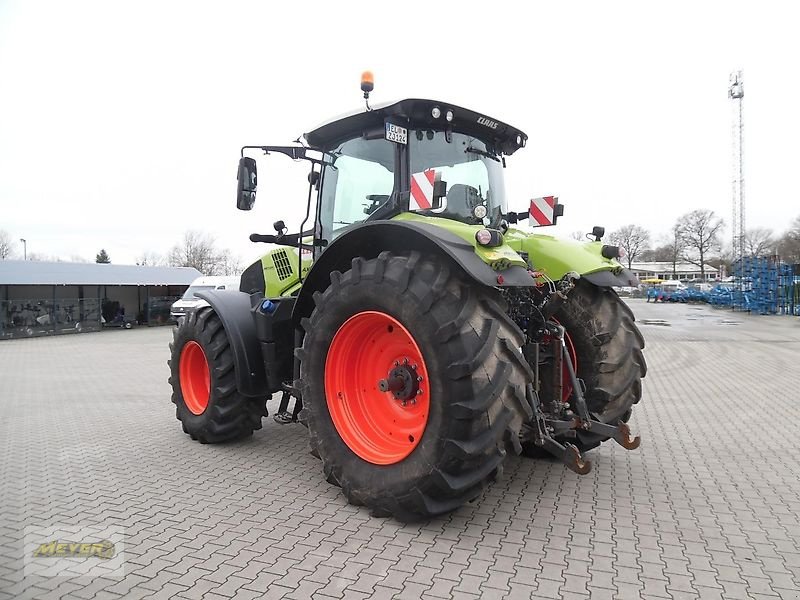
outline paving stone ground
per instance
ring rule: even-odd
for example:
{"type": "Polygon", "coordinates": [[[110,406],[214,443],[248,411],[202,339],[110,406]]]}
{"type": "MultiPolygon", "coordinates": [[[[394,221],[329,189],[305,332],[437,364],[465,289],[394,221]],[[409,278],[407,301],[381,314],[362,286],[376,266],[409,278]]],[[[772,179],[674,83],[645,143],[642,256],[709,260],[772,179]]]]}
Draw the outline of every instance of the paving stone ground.
{"type": "Polygon", "coordinates": [[[590,453],[595,469],[581,478],[553,461],[512,458],[503,477],[477,501],[444,518],[413,526],[370,516],[366,510],[348,505],[337,489],[324,481],[319,462],[308,453],[306,433],[301,425],[277,426],[270,417],[248,441],[214,446],[197,444],[182,433],[169,398],[166,363],[169,328],[143,329],[0,342],[0,600],[22,598],[298,598],[551,598],[555,599],[800,598],[800,320],[789,317],[754,317],[698,306],[658,305],[632,300],[647,341],[648,374],[643,401],[634,412],[631,428],[643,436],[641,449],[629,453],[610,442],[590,453]],[[125,577],[24,577],[23,527],[50,524],[116,525],[125,531],[125,577]],[[647,324],[646,319],[666,319],[668,326],[647,324]]]}

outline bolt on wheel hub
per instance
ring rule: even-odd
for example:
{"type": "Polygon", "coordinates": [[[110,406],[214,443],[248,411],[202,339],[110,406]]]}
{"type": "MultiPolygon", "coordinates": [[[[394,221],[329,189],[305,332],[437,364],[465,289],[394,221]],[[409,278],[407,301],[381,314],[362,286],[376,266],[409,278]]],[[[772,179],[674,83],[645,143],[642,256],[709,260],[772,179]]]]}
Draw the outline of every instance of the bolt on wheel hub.
{"type": "Polygon", "coordinates": [[[378,383],[379,390],[383,392],[391,392],[396,399],[400,400],[404,403],[409,400],[415,401],[417,396],[423,394],[419,384],[424,380],[418,373],[418,367],[416,364],[410,365],[407,357],[403,363],[393,368],[389,373],[386,379],[381,379],[378,383]]]}

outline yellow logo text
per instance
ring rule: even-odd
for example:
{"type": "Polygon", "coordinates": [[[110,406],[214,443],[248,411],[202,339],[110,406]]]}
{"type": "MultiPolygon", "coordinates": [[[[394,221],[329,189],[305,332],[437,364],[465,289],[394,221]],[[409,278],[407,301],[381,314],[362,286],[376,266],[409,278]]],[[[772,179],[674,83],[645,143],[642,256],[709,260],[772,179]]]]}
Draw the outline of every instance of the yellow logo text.
{"type": "Polygon", "coordinates": [[[57,558],[85,558],[96,557],[102,559],[111,559],[115,554],[115,545],[106,539],[98,542],[75,542],[54,540],[39,545],[39,546],[33,553],[34,558],[46,557],[57,558]]]}

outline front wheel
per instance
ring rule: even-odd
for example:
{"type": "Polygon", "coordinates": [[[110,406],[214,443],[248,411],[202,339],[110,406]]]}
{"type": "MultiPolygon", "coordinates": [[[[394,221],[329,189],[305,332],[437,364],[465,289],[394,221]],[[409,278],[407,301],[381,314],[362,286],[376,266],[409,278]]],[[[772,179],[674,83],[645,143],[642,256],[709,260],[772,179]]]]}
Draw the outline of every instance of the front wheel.
{"type": "Polygon", "coordinates": [[[176,417],[182,424],[184,432],[202,443],[214,443],[232,440],[250,435],[255,430],[261,428],[261,418],[266,415],[266,399],[249,398],[240,394],[236,386],[233,357],[227,333],[220,318],[210,306],[194,312],[174,330],[169,363],[171,373],[169,381],[173,388],[172,401],[176,406],[176,417]]]}
{"type": "Polygon", "coordinates": [[[448,512],[477,497],[485,486],[500,474],[508,447],[520,453],[519,430],[532,413],[527,384],[527,365],[518,349],[523,342],[520,330],[507,318],[496,290],[476,286],[453,274],[443,260],[423,259],[420,254],[394,255],[386,251],[374,260],[354,259],[351,270],[331,273],[331,286],[315,297],[316,309],[303,323],[306,332],[301,355],[301,380],[304,415],[310,431],[312,451],[321,458],[327,481],[340,486],[350,503],[369,506],[375,515],[392,515],[403,521],[421,519],[448,512]]]}

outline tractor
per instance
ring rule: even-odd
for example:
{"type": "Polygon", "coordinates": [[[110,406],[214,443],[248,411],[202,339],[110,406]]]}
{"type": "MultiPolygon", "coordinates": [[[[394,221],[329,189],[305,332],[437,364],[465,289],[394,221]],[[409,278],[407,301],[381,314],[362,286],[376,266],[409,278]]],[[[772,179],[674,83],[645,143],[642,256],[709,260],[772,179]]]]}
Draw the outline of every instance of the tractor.
{"type": "Polygon", "coordinates": [[[242,273],[239,291],[205,291],[197,294],[208,303],[188,314],[174,331],[169,364],[173,403],[184,431],[200,443],[218,443],[241,438],[260,428],[271,396],[282,391],[301,403],[300,422],[307,427],[311,453],[320,460],[326,481],[339,487],[349,503],[367,507],[373,514],[410,522],[447,513],[474,499],[501,474],[508,455],[553,456],[579,475],[592,467],[584,453],[611,439],[630,451],[640,444],[627,425],[634,404],[640,401],[646,368],[643,339],[632,312],[612,287],[637,285],[637,278],[619,263],[621,248],[602,243],[603,227],[595,227],[585,243],[532,232],[532,227],[554,225],[564,208],[554,196],[535,198],[526,211],[510,211],[503,184],[507,159],[527,144],[526,133],[493,117],[444,102],[417,98],[371,107],[372,75],[368,72],[361,78],[366,108],[321,125],[288,146],[243,146],[238,166],[237,209],[252,210],[257,190],[257,164],[252,155],[280,155],[309,164],[306,218],[292,234],[281,220],[274,224],[275,234],[251,234],[251,241],[277,245],[242,273]]]}

